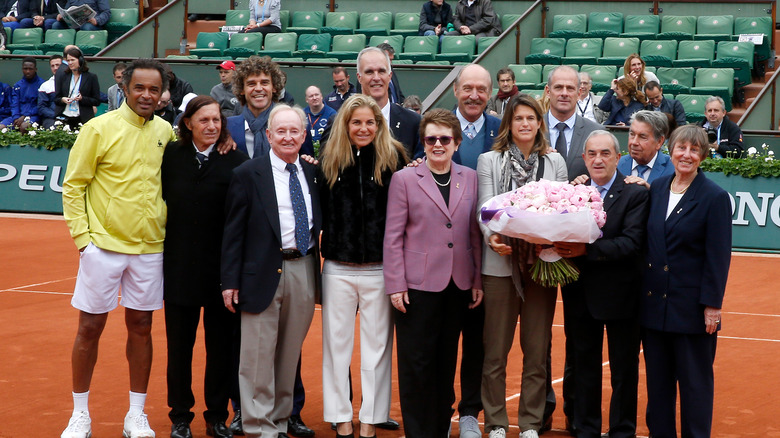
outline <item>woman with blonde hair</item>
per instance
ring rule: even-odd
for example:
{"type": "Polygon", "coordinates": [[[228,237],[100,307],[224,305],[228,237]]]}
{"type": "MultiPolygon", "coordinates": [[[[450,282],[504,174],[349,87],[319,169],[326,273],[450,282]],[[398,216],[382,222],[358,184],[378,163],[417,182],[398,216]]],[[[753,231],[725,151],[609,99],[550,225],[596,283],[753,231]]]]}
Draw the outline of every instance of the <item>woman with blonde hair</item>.
{"type": "Polygon", "coordinates": [[[621,76],[617,79],[622,79],[625,77],[632,79],[636,84],[636,88],[642,90],[644,89],[644,85],[648,82],[653,81],[660,83],[658,77],[653,73],[646,70],[646,62],[637,54],[630,54],[627,58],[624,64],[624,76],[621,76]]]}
{"type": "Polygon", "coordinates": [[[644,93],[638,89],[636,83],[632,80],[627,78],[613,80],[611,89],[607,91],[598,105],[598,108],[605,112],[609,112],[609,116],[603,125],[610,125],[625,126],[630,125],[632,115],[638,111],[643,110],[647,102],[644,93]]]}
{"type": "MultiPolygon", "coordinates": [[[[530,267],[537,257],[533,245],[522,240],[496,234],[480,223],[484,244],[482,268],[485,312],[485,336],[482,387],[482,396],[485,415],[485,428],[491,438],[507,437],[509,424],[506,403],[506,376],[507,358],[512,345],[517,320],[520,315],[520,346],[523,352],[523,367],[518,412],[518,422],[522,438],[535,438],[542,427],[543,414],[545,406],[547,374],[546,366],[557,293],[557,289],[539,285],[531,278],[530,267]]],[[[539,103],[530,96],[521,93],[510,100],[506,107],[500,128],[492,150],[479,157],[477,172],[479,184],[479,206],[493,197],[542,178],[562,182],[568,181],[565,160],[557,153],[547,153],[549,147],[544,113],[539,103]]]]}
{"type": "Polygon", "coordinates": [[[322,276],[323,366],[324,421],[337,424],[337,437],[353,437],[353,412],[348,374],[354,345],[355,314],[358,308],[360,317],[361,387],[362,402],[358,416],[360,423],[359,437],[375,437],[375,424],[388,421],[391,398],[391,367],[393,334],[392,307],[385,294],[382,245],[384,238],[388,193],[392,174],[409,162],[404,147],[392,137],[380,108],[372,98],[364,95],[354,95],[345,101],[335,119],[329,140],[321,155],[318,180],[323,212],[323,226],[321,249],[324,260],[322,276]]]}

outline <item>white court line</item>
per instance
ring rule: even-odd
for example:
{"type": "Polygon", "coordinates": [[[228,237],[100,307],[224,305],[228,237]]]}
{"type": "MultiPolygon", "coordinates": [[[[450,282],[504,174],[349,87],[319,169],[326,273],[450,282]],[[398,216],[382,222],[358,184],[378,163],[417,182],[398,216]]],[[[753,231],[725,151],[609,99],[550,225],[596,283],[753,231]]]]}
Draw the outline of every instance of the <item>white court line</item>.
{"type": "Polygon", "coordinates": [[[27,290],[7,289],[3,289],[5,290],[0,290],[0,293],[7,292],[20,293],[29,294],[27,293],[42,294],[65,295],[73,295],[73,293],[71,292],[59,292],[45,291],[27,290]]]}
{"type": "Polygon", "coordinates": [[[64,281],[71,280],[76,278],[76,276],[71,276],[73,277],[62,278],[64,279],[53,280],[45,282],[31,284],[19,286],[8,289],[6,290],[11,291],[17,289],[21,289],[43,285],[59,282],[64,281]]]}
{"type": "Polygon", "coordinates": [[[752,316],[774,317],[780,317],[780,314],[760,314],[756,313],[738,312],[730,312],[724,311],[723,314],[743,315],[752,316]]]}
{"type": "Polygon", "coordinates": [[[60,221],[64,220],[63,215],[51,214],[44,214],[22,213],[14,213],[4,212],[0,214],[0,218],[25,219],[53,220],[58,220],[60,221]]]}
{"type": "Polygon", "coordinates": [[[739,337],[723,336],[719,335],[718,338],[720,339],[724,339],[745,340],[756,341],[771,342],[780,342],[780,339],[771,339],[755,338],[739,337]]]}

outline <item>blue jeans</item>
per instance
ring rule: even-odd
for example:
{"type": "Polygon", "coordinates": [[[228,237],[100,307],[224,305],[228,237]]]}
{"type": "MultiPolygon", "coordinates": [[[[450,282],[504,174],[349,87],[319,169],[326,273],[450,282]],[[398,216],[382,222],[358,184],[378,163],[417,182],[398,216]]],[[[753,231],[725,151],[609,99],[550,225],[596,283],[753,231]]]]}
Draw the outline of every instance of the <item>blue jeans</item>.
{"type": "Polygon", "coordinates": [[[12,22],[10,21],[8,22],[3,22],[3,26],[8,29],[10,29],[13,31],[15,31],[20,25],[19,21],[12,22]]]}
{"type": "MultiPolygon", "coordinates": [[[[28,28],[39,27],[34,25],[33,18],[24,18],[19,23],[19,28],[28,28]]],[[[43,25],[44,31],[51,29],[54,23],[58,21],[55,19],[45,19],[43,25]]]]}
{"type": "MultiPolygon", "coordinates": [[[[86,23],[76,30],[90,31],[94,31],[103,30],[102,27],[96,26],[90,23],[86,23]]],[[[62,21],[56,21],[51,28],[54,29],[69,29],[68,25],[62,21]]]]}

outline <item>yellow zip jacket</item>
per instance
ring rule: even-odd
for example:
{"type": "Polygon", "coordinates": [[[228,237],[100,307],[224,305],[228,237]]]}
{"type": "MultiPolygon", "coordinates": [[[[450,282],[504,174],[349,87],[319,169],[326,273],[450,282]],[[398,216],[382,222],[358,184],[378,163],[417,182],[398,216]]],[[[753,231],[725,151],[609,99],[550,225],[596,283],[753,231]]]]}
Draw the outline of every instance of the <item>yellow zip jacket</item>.
{"type": "Polygon", "coordinates": [[[63,213],[77,248],[84,248],[90,241],[101,249],[128,254],[162,253],[167,212],[162,196],[161,179],[161,165],[165,147],[174,137],[171,125],[161,118],[154,117],[148,121],[136,114],[125,101],[119,108],[91,120],[83,126],[70,152],[63,187],[63,213]]]}

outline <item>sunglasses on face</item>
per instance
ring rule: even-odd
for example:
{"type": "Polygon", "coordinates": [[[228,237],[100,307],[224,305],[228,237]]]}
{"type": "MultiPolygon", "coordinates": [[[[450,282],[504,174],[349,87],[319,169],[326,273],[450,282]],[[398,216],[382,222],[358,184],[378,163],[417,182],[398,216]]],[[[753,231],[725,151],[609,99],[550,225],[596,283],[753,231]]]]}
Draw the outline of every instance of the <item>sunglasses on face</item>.
{"type": "Polygon", "coordinates": [[[446,146],[450,144],[453,139],[453,136],[427,136],[423,138],[427,146],[432,146],[436,145],[437,141],[441,143],[442,146],[446,146]]]}

